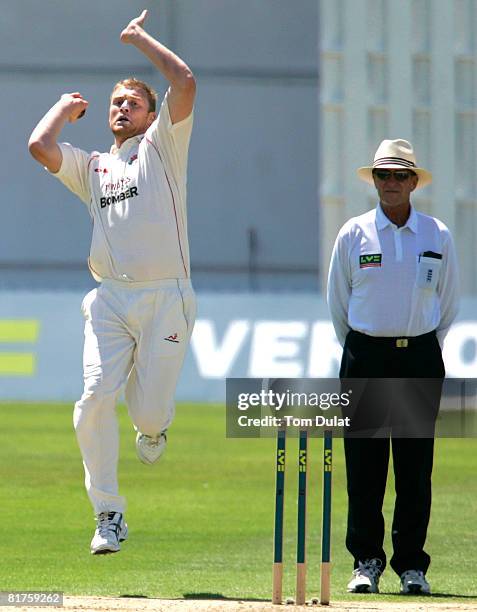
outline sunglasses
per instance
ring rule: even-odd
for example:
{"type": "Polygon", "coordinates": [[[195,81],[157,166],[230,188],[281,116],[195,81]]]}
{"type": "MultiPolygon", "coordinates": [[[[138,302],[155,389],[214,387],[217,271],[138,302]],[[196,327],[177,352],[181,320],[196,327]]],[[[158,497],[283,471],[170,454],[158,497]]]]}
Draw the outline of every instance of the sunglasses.
{"type": "Polygon", "coordinates": [[[389,180],[392,176],[396,181],[400,182],[404,182],[412,176],[416,176],[414,172],[405,170],[397,170],[393,171],[385,169],[380,170],[375,168],[372,173],[374,177],[378,179],[383,182],[389,180]]]}

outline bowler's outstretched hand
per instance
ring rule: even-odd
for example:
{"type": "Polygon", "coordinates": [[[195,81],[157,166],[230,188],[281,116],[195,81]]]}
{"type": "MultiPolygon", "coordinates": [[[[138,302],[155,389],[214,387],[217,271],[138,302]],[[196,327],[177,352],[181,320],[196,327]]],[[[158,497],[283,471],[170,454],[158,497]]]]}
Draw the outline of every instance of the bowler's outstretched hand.
{"type": "Polygon", "coordinates": [[[139,17],[133,18],[120,34],[121,43],[133,45],[149,59],[169,83],[169,92],[167,100],[171,120],[173,124],[180,122],[189,116],[193,110],[196,88],[195,80],[191,70],[184,61],[143,28],[148,14],[148,10],[143,10],[139,17]]]}
{"type": "Polygon", "coordinates": [[[148,14],[148,10],[143,10],[140,16],[131,20],[129,24],[123,30],[120,35],[120,39],[122,43],[129,44],[133,43],[135,38],[143,29],[143,25],[146,19],[148,14]]]}

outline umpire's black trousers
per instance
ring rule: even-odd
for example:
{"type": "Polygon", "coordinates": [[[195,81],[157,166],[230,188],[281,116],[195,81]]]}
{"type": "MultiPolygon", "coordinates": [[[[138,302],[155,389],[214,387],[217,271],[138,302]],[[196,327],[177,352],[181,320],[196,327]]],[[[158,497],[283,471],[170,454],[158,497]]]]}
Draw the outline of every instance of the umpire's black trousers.
{"type": "MultiPolygon", "coordinates": [[[[424,550],[431,505],[431,480],[434,440],[432,436],[426,438],[406,437],[393,437],[391,433],[396,495],[392,528],[393,555],[389,563],[398,575],[409,569],[422,570],[425,574],[430,563],[430,557],[424,550]]],[[[389,437],[349,437],[345,435],[344,442],[349,506],[346,545],[355,560],[355,569],[360,561],[373,558],[380,558],[383,570],[387,562],[383,547],[384,533],[384,520],[382,512],[390,451],[389,437]]],[[[340,372],[340,379],[352,378],[359,379],[367,378],[434,379],[438,390],[431,395],[432,410],[437,417],[441,387],[445,373],[440,346],[434,332],[404,342],[393,339],[373,338],[352,330],[346,338],[340,372]]],[[[364,393],[360,401],[359,411],[366,410],[366,397],[374,397],[364,393]]],[[[399,405],[400,395],[392,399],[399,405]]]]}

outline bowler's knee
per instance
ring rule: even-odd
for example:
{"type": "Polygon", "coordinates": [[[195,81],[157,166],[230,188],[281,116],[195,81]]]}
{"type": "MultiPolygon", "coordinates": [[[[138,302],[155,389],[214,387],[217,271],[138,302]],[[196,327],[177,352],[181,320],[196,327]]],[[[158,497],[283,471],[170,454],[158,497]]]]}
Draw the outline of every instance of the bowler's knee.
{"type": "Polygon", "coordinates": [[[106,392],[100,380],[96,381],[90,382],[85,388],[80,400],[76,402],[73,415],[73,421],[76,432],[80,432],[84,428],[90,426],[92,422],[98,419],[101,413],[106,410],[115,410],[116,393],[106,392]]]}

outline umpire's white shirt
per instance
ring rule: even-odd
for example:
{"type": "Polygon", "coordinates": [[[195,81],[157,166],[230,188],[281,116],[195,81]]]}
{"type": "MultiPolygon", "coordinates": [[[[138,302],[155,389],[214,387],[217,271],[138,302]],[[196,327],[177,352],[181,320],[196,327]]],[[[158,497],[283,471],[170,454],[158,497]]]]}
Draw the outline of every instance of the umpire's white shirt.
{"type": "Polygon", "coordinates": [[[439,220],[411,209],[410,217],[404,226],[398,227],[389,220],[379,204],[376,209],[351,219],[341,228],[334,245],[329,272],[327,297],[332,320],[338,340],[343,346],[347,333],[352,329],[371,336],[382,337],[416,336],[435,330],[441,345],[458,309],[458,272],[455,251],[450,233],[447,227],[439,220]],[[431,257],[422,257],[425,252],[433,252],[431,257]],[[442,259],[434,258],[441,254],[442,259]]]}
{"type": "Polygon", "coordinates": [[[186,211],[186,179],[188,150],[193,120],[193,115],[176,124],[171,123],[166,93],[158,117],[144,135],[136,136],[125,141],[118,150],[114,145],[108,153],[87,153],[66,143],[60,144],[63,160],[59,172],[54,175],[86,204],[93,220],[93,232],[89,264],[95,280],[110,279],[129,281],[147,281],[165,279],[189,278],[190,274],[186,211]]]}

